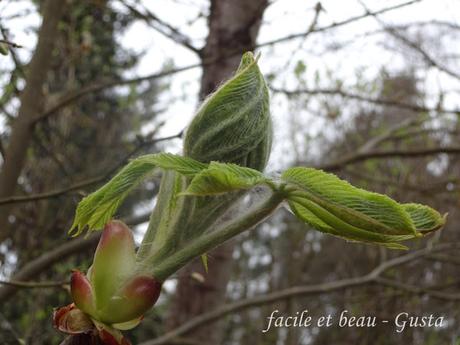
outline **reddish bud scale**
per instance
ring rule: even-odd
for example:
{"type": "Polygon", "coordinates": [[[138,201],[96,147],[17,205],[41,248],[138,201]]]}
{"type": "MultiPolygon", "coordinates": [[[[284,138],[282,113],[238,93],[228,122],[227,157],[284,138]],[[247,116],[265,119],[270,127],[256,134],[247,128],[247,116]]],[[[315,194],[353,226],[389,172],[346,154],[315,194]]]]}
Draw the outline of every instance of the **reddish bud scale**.
{"type": "Polygon", "coordinates": [[[132,345],[131,343],[127,338],[123,337],[121,339],[117,340],[117,338],[112,334],[104,329],[99,332],[99,336],[102,342],[106,345],[132,345]]]}
{"type": "Polygon", "coordinates": [[[83,311],[89,314],[93,313],[95,308],[94,303],[94,297],[93,290],[91,284],[85,275],[81,272],[76,270],[72,273],[71,280],[71,292],[72,298],[77,307],[83,311]]]}
{"type": "Polygon", "coordinates": [[[53,326],[60,331],[69,334],[76,334],[87,333],[91,331],[94,327],[94,326],[91,320],[87,315],[77,308],[76,308],[74,303],[69,305],[58,309],[54,311],[53,316],[53,326]]]}

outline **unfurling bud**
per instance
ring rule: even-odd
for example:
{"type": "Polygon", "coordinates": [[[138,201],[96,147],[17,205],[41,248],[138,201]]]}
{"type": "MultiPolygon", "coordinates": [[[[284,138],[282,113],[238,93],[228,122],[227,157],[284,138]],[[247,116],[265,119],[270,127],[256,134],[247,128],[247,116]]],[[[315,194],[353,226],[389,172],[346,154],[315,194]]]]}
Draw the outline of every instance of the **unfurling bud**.
{"type": "Polygon", "coordinates": [[[136,265],[134,240],[131,230],[123,223],[119,221],[112,221],[105,226],[95,253],[93,264],[88,272],[87,276],[78,271],[73,272],[71,282],[71,293],[77,307],[92,318],[105,324],[120,324],[121,328],[126,329],[124,323],[128,323],[134,327],[142,317],[145,312],[152,307],[159,297],[162,285],[152,277],[137,270],[136,265]]]}
{"type": "Polygon", "coordinates": [[[119,221],[113,221],[106,224],[94,256],[93,264],[86,275],[79,271],[73,271],[71,279],[71,294],[75,304],[58,309],[55,313],[54,318],[55,327],[61,331],[73,335],[83,333],[96,332],[104,344],[130,344],[119,331],[133,328],[140,322],[145,312],[152,307],[159,298],[162,284],[137,266],[136,262],[134,241],[131,230],[123,223],[119,221]]]}
{"type": "Polygon", "coordinates": [[[217,161],[235,163],[239,165],[253,168],[261,171],[265,168],[270,154],[272,133],[270,113],[268,88],[252,53],[248,52],[243,55],[241,63],[235,75],[206,99],[188,128],[184,143],[184,154],[201,162],[217,161]]]}

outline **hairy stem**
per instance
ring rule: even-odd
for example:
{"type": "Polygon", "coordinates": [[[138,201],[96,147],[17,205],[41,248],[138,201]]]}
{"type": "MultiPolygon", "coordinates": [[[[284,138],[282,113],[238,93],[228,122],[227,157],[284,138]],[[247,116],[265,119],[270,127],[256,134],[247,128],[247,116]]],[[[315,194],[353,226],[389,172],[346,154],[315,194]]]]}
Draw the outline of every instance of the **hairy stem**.
{"type": "Polygon", "coordinates": [[[155,278],[163,281],[194,258],[205,253],[215,247],[216,247],[229,239],[257,225],[274,212],[284,199],[284,194],[279,192],[274,192],[270,197],[256,206],[243,216],[225,225],[221,228],[209,233],[204,234],[170,256],[162,260],[155,260],[155,258],[150,258],[146,259],[145,263],[152,267],[152,273],[155,278]]]}

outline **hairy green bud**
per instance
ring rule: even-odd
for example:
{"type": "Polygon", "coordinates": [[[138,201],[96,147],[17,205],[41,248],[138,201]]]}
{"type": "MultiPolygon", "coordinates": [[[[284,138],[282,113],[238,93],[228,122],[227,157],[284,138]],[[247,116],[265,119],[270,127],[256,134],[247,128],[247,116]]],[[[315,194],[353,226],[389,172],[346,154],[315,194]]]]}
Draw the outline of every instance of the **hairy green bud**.
{"type": "Polygon", "coordinates": [[[269,107],[269,95],[267,86],[257,64],[257,60],[250,51],[243,55],[239,68],[235,75],[221,86],[205,100],[189,127],[187,131],[184,143],[184,155],[205,163],[212,161],[228,162],[252,168],[261,171],[265,168],[270,154],[272,134],[271,121],[269,107]]]}

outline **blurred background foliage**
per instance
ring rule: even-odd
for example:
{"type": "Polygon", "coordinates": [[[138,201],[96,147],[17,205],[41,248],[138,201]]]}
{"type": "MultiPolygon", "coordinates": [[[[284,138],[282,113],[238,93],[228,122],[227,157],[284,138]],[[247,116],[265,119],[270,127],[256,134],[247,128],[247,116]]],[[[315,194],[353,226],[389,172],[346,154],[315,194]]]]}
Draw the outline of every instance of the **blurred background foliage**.
{"type": "MultiPolygon", "coordinates": [[[[155,15],[155,6],[144,1],[63,1],[44,82],[38,87],[42,105],[35,113],[47,115],[32,123],[24,162],[20,166],[14,193],[3,193],[5,180],[0,178],[0,217],[6,220],[0,232],[0,344],[58,344],[63,337],[51,328],[52,309],[70,303],[66,282],[72,268],[88,269],[97,238],[80,239],[80,245],[57,255],[55,251],[71,241],[66,235],[77,203],[133,157],[148,152],[178,149],[182,131],[192,113],[177,120],[167,111],[182,101],[191,109],[233,71],[241,52],[259,47],[264,53],[260,62],[272,90],[272,111],[275,121],[276,141],[269,172],[293,165],[316,166],[335,173],[359,187],[387,194],[398,201],[423,203],[450,215],[445,230],[421,241],[410,243],[411,251],[451,244],[444,250],[431,252],[385,271],[384,276],[391,284],[375,281],[338,290],[281,298],[223,315],[217,323],[207,323],[167,344],[303,344],[320,345],[459,344],[460,261],[456,255],[460,240],[458,229],[460,161],[459,53],[450,47],[459,45],[460,19],[418,21],[404,15],[409,11],[416,13],[419,0],[392,10],[399,19],[398,24],[386,24],[366,5],[376,7],[375,2],[357,3],[360,15],[378,22],[378,29],[363,30],[350,41],[336,32],[360,19],[321,22],[335,2],[309,3],[305,10],[308,31],[265,45],[256,38],[259,31],[276,24],[276,16],[264,17],[273,6],[283,9],[283,2],[258,0],[250,3],[230,0],[168,1],[169,6],[189,7],[199,15],[185,24],[179,15],[165,18],[155,15]],[[345,309],[356,315],[370,315],[389,320],[402,311],[419,316],[433,314],[446,317],[443,328],[409,328],[398,334],[391,325],[380,324],[375,328],[278,328],[264,334],[268,317],[275,308],[287,316],[307,309],[312,316],[337,315],[345,309]],[[159,53],[155,60],[155,45],[147,63],[158,71],[143,79],[128,73],[142,62],[146,53],[126,48],[122,36],[141,22],[146,24],[145,37],[157,33],[195,56],[203,74],[201,81],[193,74],[194,87],[179,78],[173,57],[183,51],[168,51],[170,59],[159,53]],[[327,58],[312,67],[302,54],[312,54],[312,60],[343,52],[352,44],[363,53],[363,61],[377,72],[371,73],[357,64],[350,83],[327,58]],[[399,61],[395,66],[380,66],[366,50],[378,34],[378,49],[399,61]],[[197,21],[205,28],[205,38],[187,37],[197,21]],[[52,287],[18,286],[25,282],[63,282],[52,287]],[[33,265],[51,255],[54,259],[37,266],[33,265]],[[313,32],[318,35],[313,42],[306,40],[313,32]],[[289,49],[276,47],[290,41],[289,49]],[[164,132],[164,125],[176,132],[164,132]],[[323,43],[313,51],[313,45],[323,43]]],[[[224,251],[209,254],[209,275],[197,264],[167,283],[159,304],[148,314],[140,327],[128,332],[134,345],[159,336],[200,314],[228,304],[299,286],[306,286],[362,277],[386,261],[407,253],[347,242],[308,229],[283,210],[254,230],[239,237],[224,251]],[[191,301],[200,304],[199,313],[191,301]],[[216,275],[224,269],[228,275],[216,275]]],[[[0,13],[1,42],[8,52],[0,57],[2,91],[0,98],[2,170],[10,169],[16,157],[8,154],[15,124],[25,120],[17,113],[24,102],[23,89],[35,76],[28,62],[33,53],[24,54],[13,28],[15,17],[46,16],[46,1],[2,0],[0,6],[8,15],[0,13]],[[14,9],[21,3],[27,3],[27,11],[14,9]]],[[[154,178],[131,195],[118,214],[140,234],[145,227],[159,185],[154,178]]],[[[454,6],[447,0],[431,6],[454,6]]],[[[302,28],[290,27],[293,35],[302,28]]],[[[32,29],[39,36],[39,24],[32,29]]]]}

